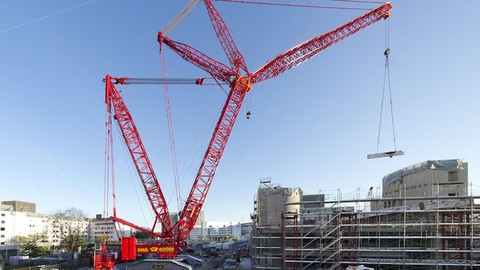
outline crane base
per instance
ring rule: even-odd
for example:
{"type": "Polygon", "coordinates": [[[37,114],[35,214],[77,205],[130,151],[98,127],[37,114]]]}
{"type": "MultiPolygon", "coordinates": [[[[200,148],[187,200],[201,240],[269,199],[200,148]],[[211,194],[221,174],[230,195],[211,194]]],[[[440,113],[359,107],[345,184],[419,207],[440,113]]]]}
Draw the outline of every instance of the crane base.
{"type": "Polygon", "coordinates": [[[400,150],[396,151],[393,151],[385,152],[370,154],[367,155],[367,159],[380,158],[384,157],[388,157],[392,158],[393,156],[397,156],[404,155],[404,152],[400,150]]]}

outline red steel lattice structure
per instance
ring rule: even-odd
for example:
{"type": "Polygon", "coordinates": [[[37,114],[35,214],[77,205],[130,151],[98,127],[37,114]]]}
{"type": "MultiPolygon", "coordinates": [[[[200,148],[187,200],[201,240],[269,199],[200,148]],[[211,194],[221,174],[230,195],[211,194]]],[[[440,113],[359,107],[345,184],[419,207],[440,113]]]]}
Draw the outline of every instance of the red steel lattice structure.
{"type": "Polygon", "coordinates": [[[168,242],[181,246],[196,223],[222,156],[246,94],[251,88],[253,84],[275,77],[313,57],[321,51],[378,21],[390,17],[391,4],[387,2],[359,17],[335,29],[311,39],[277,56],[255,72],[250,74],[243,57],[238,50],[232,37],[226,25],[210,0],[204,0],[214,30],[229,61],[230,67],[213,59],[194,48],[186,44],[174,41],[159,33],[158,38],[159,43],[167,46],[187,61],[207,72],[214,78],[227,83],[230,87],[230,91],[215,128],[210,142],[178,222],[172,226],[168,213],[167,204],[161,190],[145,149],[130,114],[119,93],[114,86],[116,80],[107,75],[106,80],[106,101],[109,111],[112,103],[115,111],[115,118],[119,125],[135,165],[153,209],[156,214],[156,220],[151,232],[115,216],[114,220],[168,240],[168,242]],[[161,235],[155,234],[154,229],[158,221],[164,228],[161,235]]]}
{"type": "Polygon", "coordinates": [[[105,101],[107,105],[107,110],[110,115],[112,107],[115,113],[114,117],[119,126],[128,149],[147,196],[155,213],[156,221],[151,231],[147,231],[143,228],[116,217],[116,210],[114,210],[114,220],[148,233],[154,235],[155,226],[157,222],[161,222],[163,229],[162,238],[172,238],[171,227],[171,223],[167,204],[154,170],[142,141],[140,135],[131,115],[120,94],[116,89],[113,83],[114,81],[108,74],[105,79],[106,85],[106,94],[105,101]]]}

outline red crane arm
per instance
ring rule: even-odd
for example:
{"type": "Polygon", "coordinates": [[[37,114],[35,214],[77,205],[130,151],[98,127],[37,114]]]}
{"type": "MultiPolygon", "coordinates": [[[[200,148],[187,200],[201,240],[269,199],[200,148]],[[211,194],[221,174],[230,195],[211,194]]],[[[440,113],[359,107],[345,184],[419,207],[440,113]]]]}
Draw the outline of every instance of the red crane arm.
{"type": "Polygon", "coordinates": [[[321,51],[378,21],[383,18],[385,19],[389,17],[391,8],[391,4],[387,2],[380,6],[357,18],[331,31],[313,38],[275,57],[275,58],[251,75],[251,79],[252,83],[256,83],[275,77],[284,72],[298,65],[311,58],[321,51]]]}
{"type": "Polygon", "coordinates": [[[162,225],[164,230],[163,233],[166,238],[172,237],[171,226],[171,222],[166,201],[160,187],[152,166],[133,119],[122,98],[112,82],[112,79],[108,74],[105,79],[106,87],[106,98],[107,110],[111,110],[112,104],[115,114],[114,118],[115,118],[119,126],[128,149],[145,190],[147,196],[156,215],[156,222],[159,221],[162,225]]]}
{"type": "Polygon", "coordinates": [[[237,117],[246,94],[251,87],[248,77],[239,77],[233,85],[222,111],[216,126],[207,150],[204,157],[183,210],[181,213],[179,222],[175,225],[177,229],[176,243],[183,243],[194,226],[200,213],[202,207],[205,200],[226,145],[237,117]]]}
{"type": "Polygon", "coordinates": [[[215,32],[219,40],[221,45],[224,50],[232,68],[239,74],[241,68],[248,74],[248,69],[243,56],[238,50],[234,41],[225,23],[218,12],[215,8],[210,0],[203,0],[206,7],[215,32]]]}
{"type": "Polygon", "coordinates": [[[162,235],[154,232],[154,228],[151,229],[153,230],[148,230],[140,226],[134,224],[123,219],[116,217],[111,217],[111,220],[115,221],[113,222],[118,222],[135,229],[146,233],[151,236],[156,237],[162,237],[162,235]]]}
{"type": "Polygon", "coordinates": [[[215,60],[206,55],[190,46],[179,42],[174,41],[165,36],[164,37],[160,31],[158,34],[158,40],[160,44],[164,43],[165,44],[187,61],[204,70],[210,74],[214,78],[230,83],[231,77],[237,75],[233,70],[222,63],[215,60]]]}

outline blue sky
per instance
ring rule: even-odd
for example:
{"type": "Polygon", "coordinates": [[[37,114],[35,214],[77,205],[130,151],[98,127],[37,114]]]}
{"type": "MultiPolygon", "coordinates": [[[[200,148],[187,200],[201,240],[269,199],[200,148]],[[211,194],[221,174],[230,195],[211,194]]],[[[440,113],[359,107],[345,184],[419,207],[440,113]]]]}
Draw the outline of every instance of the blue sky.
{"type": "MultiPolygon", "coordinates": [[[[479,1],[408,1],[392,1],[393,9],[389,22],[390,68],[397,146],[406,155],[390,159],[367,160],[365,155],[376,152],[385,57],[385,22],[381,21],[319,54],[309,61],[275,78],[255,85],[248,95],[233,131],[204,207],[208,221],[248,221],[260,178],[270,177],[273,183],[289,187],[300,187],[307,195],[319,192],[336,193],[339,188],[346,198],[359,188],[364,191],[380,186],[383,175],[424,160],[460,158],[469,163],[469,179],[478,190],[480,173],[479,142],[480,61],[479,1]],[[247,111],[253,113],[250,121],[244,117],[247,111]]],[[[103,77],[107,74],[117,77],[161,77],[157,33],[190,1],[127,1],[123,0],[61,1],[3,0],[0,12],[0,76],[2,128],[0,135],[0,165],[0,200],[23,200],[37,203],[38,212],[47,213],[71,207],[81,208],[91,216],[103,212],[105,113],[103,77]]],[[[314,36],[328,31],[360,15],[364,11],[289,8],[228,3],[214,1],[252,72],[280,53],[314,36]]],[[[218,86],[181,86],[171,85],[169,89],[182,192],[184,198],[190,188],[226,95],[218,86]]],[[[134,117],[172,211],[176,209],[162,86],[132,86],[118,86],[134,117]]],[[[151,211],[116,130],[115,145],[117,204],[119,216],[142,225],[151,225],[151,211]]],[[[172,39],[189,44],[225,64],[226,59],[212,29],[204,6],[201,2],[168,36],[172,39]]],[[[167,77],[178,78],[193,78],[208,76],[165,48],[167,77]]],[[[386,104],[379,151],[393,150],[389,108],[386,104]]],[[[375,5],[345,3],[317,0],[304,0],[304,4],[371,8],[375,5]]]]}

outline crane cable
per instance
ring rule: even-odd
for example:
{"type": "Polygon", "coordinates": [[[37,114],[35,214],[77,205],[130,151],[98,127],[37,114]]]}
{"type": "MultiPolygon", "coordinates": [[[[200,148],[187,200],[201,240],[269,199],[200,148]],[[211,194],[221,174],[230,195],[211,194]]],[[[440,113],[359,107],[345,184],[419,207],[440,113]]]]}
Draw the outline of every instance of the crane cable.
{"type": "Polygon", "coordinates": [[[394,149],[396,152],[396,143],[395,128],[393,110],[393,106],[391,86],[389,66],[389,56],[390,52],[389,43],[389,24],[388,19],[385,24],[385,49],[384,53],[385,57],[385,61],[384,78],[383,83],[382,96],[380,114],[380,118],[378,131],[377,142],[377,154],[379,151],[380,140],[381,134],[383,112],[385,93],[385,88],[388,87],[389,94],[390,112],[392,127],[393,139],[394,149]]]}
{"type": "MultiPolygon", "coordinates": [[[[110,186],[110,181],[112,186],[111,191],[112,199],[113,217],[117,217],[116,204],[115,177],[114,162],[113,131],[112,127],[114,126],[112,121],[113,115],[110,107],[107,111],[107,117],[105,125],[106,132],[105,136],[105,140],[104,183],[104,203],[103,218],[109,218],[109,206],[110,186]]],[[[145,212],[140,201],[140,197],[134,179],[132,171],[133,161],[129,157],[127,146],[124,144],[120,144],[123,154],[125,160],[128,165],[127,167],[133,187],[145,224],[147,224],[145,212]]],[[[116,126],[116,135],[117,133],[121,138],[122,134],[118,126],[116,126]]],[[[107,231],[104,231],[105,236],[106,235],[107,231]]]]}
{"type": "MultiPolygon", "coordinates": [[[[113,136],[112,125],[113,127],[112,112],[112,107],[110,104],[107,109],[105,142],[105,153],[104,176],[104,207],[103,214],[102,218],[106,219],[110,217],[108,212],[109,206],[108,196],[109,198],[109,180],[111,180],[112,205],[113,211],[113,216],[116,217],[116,200],[115,181],[114,158],[113,136]]],[[[101,230],[103,239],[102,240],[102,244],[105,245],[108,238],[108,226],[102,226],[103,229],[101,230]]],[[[116,234],[119,239],[123,237],[123,232],[119,226],[117,229],[118,224],[114,222],[114,226],[116,234]],[[118,234],[120,229],[121,234],[122,235],[118,234]]]]}
{"type": "Polygon", "coordinates": [[[109,188],[110,172],[113,171],[113,160],[111,160],[112,156],[113,149],[112,145],[113,141],[112,136],[112,117],[111,113],[110,108],[107,108],[105,126],[105,140],[104,145],[105,143],[104,156],[104,194],[103,211],[102,218],[106,218],[108,215],[108,211],[109,205],[108,207],[109,188]]]}
{"type": "MultiPolygon", "coordinates": [[[[126,166],[128,170],[130,181],[134,190],[139,208],[142,214],[143,219],[145,226],[150,222],[147,222],[147,217],[143,206],[148,204],[149,202],[148,198],[140,196],[138,187],[140,183],[134,175],[135,168],[135,164],[130,155],[130,152],[126,144],[120,144],[122,151],[123,156],[126,166]],[[143,202],[140,200],[142,199],[146,200],[143,202]]],[[[122,132],[117,124],[116,126],[116,134],[119,138],[123,137],[122,132]]],[[[150,213],[149,219],[153,220],[156,218],[150,213]]]]}
{"type": "Polygon", "coordinates": [[[193,0],[183,8],[177,16],[172,19],[162,31],[163,34],[166,35],[190,12],[193,8],[195,8],[200,1],[201,0],[193,0]]]}
{"type": "MultiPolygon", "coordinates": [[[[164,97],[166,113],[167,122],[169,135],[171,155],[173,171],[175,186],[176,196],[178,211],[180,211],[181,200],[181,196],[179,178],[177,161],[176,154],[174,136],[172,121],[171,111],[170,106],[170,102],[168,90],[168,83],[163,84],[164,88],[164,97]]],[[[164,56],[163,51],[160,46],[160,67],[162,74],[162,78],[166,81],[166,68],[164,56]]]]}
{"type": "MultiPolygon", "coordinates": [[[[214,1],[221,2],[225,2],[238,3],[247,4],[268,5],[273,6],[294,7],[307,8],[328,9],[353,10],[360,10],[369,11],[373,9],[371,8],[360,8],[352,7],[330,6],[313,5],[299,4],[292,4],[282,3],[266,2],[242,0],[216,0],[214,1]]],[[[380,3],[382,2],[372,1],[354,1],[338,0],[336,1],[343,2],[350,2],[376,4],[380,3]]]]}

